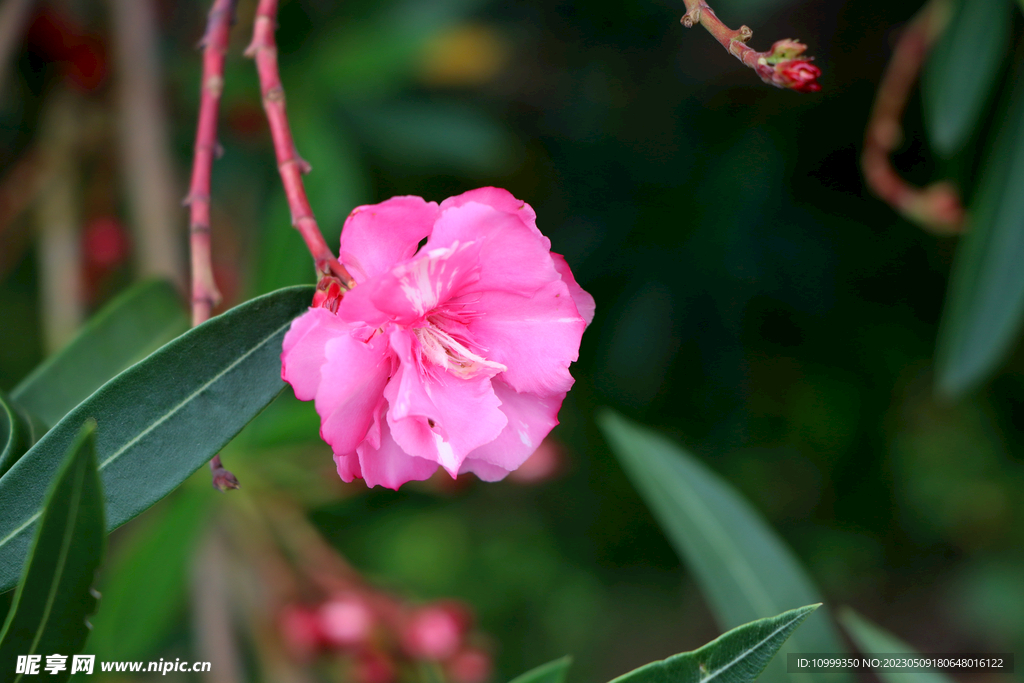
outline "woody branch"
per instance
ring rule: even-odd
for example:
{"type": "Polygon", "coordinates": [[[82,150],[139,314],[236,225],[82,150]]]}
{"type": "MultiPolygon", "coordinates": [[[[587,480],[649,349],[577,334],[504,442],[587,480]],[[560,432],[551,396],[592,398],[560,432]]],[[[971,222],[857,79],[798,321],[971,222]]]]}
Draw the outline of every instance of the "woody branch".
{"type": "MultiPolygon", "coordinates": [[[[208,16],[207,26],[200,44],[203,49],[203,63],[200,104],[190,189],[185,201],[190,210],[191,294],[192,322],[194,326],[206,321],[221,298],[214,279],[211,254],[211,181],[213,160],[218,155],[217,126],[220,100],[224,82],[224,67],[230,32],[237,0],[214,0],[208,16]]],[[[238,481],[232,473],[223,467],[218,453],[210,462],[214,486],[220,490],[238,487],[238,481]]]]}
{"type": "Polygon", "coordinates": [[[309,165],[297,153],[287,117],[284,92],[279,74],[275,36],[278,0],[260,0],[255,16],[253,38],[245,54],[255,60],[261,88],[263,103],[272,137],[278,166],[291,214],[292,224],[298,230],[314,260],[318,277],[333,276],[346,288],[354,287],[354,280],[327,245],[311,210],[301,176],[310,170],[309,165]]]}

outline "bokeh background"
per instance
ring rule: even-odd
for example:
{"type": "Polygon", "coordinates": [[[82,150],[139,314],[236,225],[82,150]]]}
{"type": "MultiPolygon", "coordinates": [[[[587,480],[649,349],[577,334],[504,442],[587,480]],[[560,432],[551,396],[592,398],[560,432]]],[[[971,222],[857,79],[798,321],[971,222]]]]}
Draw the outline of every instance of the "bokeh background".
{"type": "MultiPolygon", "coordinates": [[[[223,455],[244,489],[221,496],[209,489],[207,473],[115,535],[104,585],[152,580],[153,604],[138,609],[102,607],[92,648],[113,659],[190,657],[195,651],[195,574],[206,531],[226,506],[258,506],[271,497],[297,507],[370,583],[413,602],[455,597],[473,608],[500,681],[565,653],[575,656],[574,680],[606,680],[642,663],[700,645],[720,632],[694,584],[618,466],[592,420],[603,405],[670,434],[736,486],[789,542],[833,604],[850,604],[925,652],[1024,651],[1024,472],[1021,413],[1024,408],[1024,354],[1018,349],[986,386],[954,404],[934,397],[931,370],[935,337],[956,239],[927,235],[869,195],[857,162],[872,98],[898,29],[921,5],[908,0],[719,0],[714,6],[725,23],[753,27],[755,49],[787,36],[806,41],[822,72],[822,93],[802,95],[765,86],[701,30],[681,28],[682,3],[543,0],[283,0],[278,34],[281,65],[297,146],[314,170],[306,179],[312,205],[332,246],[350,209],[402,193],[438,200],[481,185],[500,185],[535,206],[540,226],[599,305],[572,373],[577,378],[549,447],[555,470],[492,485],[436,480],[395,492],[338,483],[311,405],[297,403],[288,390],[223,455]]],[[[124,143],[110,2],[39,2],[7,68],[0,98],[0,388],[8,390],[61,341],[60,333],[138,278],[144,253],[118,148],[124,143]],[[44,226],[53,201],[34,158],[54,146],[69,164],[78,250],[66,257],[82,274],[55,297],[74,303],[62,321],[47,311],[44,226]],[[52,142],[63,130],[47,117],[67,108],[74,143],[52,142]]],[[[314,277],[300,239],[290,227],[252,64],[243,57],[255,2],[242,0],[227,68],[220,137],[225,153],[214,169],[214,261],[226,304],[314,277]]],[[[160,0],[155,43],[175,198],[185,195],[196,114],[205,2],[160,0]]],[[[917,94],[908,106],[897,168],[915,183],[952,175],[970,196],[972,167],[938,165],[925,146],[917,94]]],[[[175,241],[184,254],[187,212],[174,213],[175,241]]],[[[331,663],[318,663],[319,676],[332,677],[331,663]]],[[[246,531],[226,523],[221,536],[246,531]]],[[[242,656],[243,672],[259,668],[242,656]]]]}

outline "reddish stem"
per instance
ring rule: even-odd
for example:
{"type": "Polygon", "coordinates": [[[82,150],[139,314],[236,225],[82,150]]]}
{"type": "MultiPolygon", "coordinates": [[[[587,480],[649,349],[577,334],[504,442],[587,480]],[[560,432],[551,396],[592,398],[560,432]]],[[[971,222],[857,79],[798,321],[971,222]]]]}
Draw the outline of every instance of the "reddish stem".
{"type": "Polygon", "coordinates": [[[910,185],[897,174],[889,157],[902,138],[901,118],[921,68],[930,49],[942,31],[949,17],[949,3],[945,0],[932,0],[923,7],[902,32],[881,81],[867,129],[861,161],[865,178],[872,191],[907,218],[938,234],[953,234],[962,231],[964,213],[957,191],[949,182],[939,181],[925,188],[910,185]]]}
{"type": "MultiPolygon", "coordinates": [[[[224,68],[230,32],[237,0],[214,0],[209,13],[206,29],[200,44],[204,51],[199,114],[190,187],[185,203],[190,207],[190,241],[192,284],[191,302],[193,327],[210,319],[212,309],[222,300],[214,279],[211,252],[211,181],[213,160],[218,155],[217,128],[220,99],[224,82],[224,68]]],[[[235,476],[223,466],[218,453],[210,462],[214,487],[222,491],[240,486],[235,476]]]]}
{"type": "Polygon", "coordinates": [[[224,81],[224,67],[236,0],[214,0],[208,16],[206,31],[200,45],[204,48],[199,115],[194,152],[194,160],[189,193],[185,201],[190,208],[190,239],[192,282],[192,311],[193,325],[198,325],[209,318],[213,309],[220,301],[221,297],[214,280],[211,256],[211,181],[213,160],[218,154],[217,130],[219,107],[224,81]]]}
{"type": "Polygon", "coordinates": [[[302,175],[310,170],[309,165],[297,153],[287,117],[284,91],[279,74],[275,36],[278,0],[260,0],[256,13],[252,41],[244,54],[255,59],[263,101],[273,141],[280,174],[290,209],[293,226],[298,230],[315,262],[319,278],[328,275],[336,277],[349,289],[355,282],[327,245],[313,215],[303,184],[302,175]]]}
{"type": "Polygon", "coordinates": [[[765,83],[802,92],[815,92],[821,89],[816,80],[821,71],[810,65],[812,58],[801,56],[807,47],[794,40],[777,41],[769,51],[759,52],[746,45],[754,33],[746,24],[735,30],[731,29],[722,22],[705,0],[684,0],[687,10],[680,22],[688,29],[699,23],[730,53],[748,67],[754,70],[765,83]]]}
{"type": "Polygon", "coordinates": [[[709,5],[703,0],[684,0],[687,11],[681,21],[685,27],[690,28],[699,23],[730,53],[747,66],[755,70],[765,82],[772,83],[773,68],[766,63],[758,63],[768,53],[760,53],[747,46],[746,42],[752,37],[753,33],[751,29],[745,25],[736,30],[729,29],[717,16],[709,5]]]}

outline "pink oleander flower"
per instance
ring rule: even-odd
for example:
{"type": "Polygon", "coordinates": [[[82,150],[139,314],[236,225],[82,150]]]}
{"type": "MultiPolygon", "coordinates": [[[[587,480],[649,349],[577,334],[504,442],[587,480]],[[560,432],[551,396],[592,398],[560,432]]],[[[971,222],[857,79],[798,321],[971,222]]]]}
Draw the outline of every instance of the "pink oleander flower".
{"type": "Polygon", "coordinates": [[[283,343],[282,374],[300,400],[314,400],[321,419],[321,435],[332,448],[339,476],[347,482],[362,477],[368,485],[395,488],[410,480],[426,480],[440,465],[452,476],[470,471],[486,481],[499,480],[523,464],[557,423],[557,414],[573,380],[567,367],[576,360],[582,333],[594,314],[594,299],[577,284],[563,257],[550,252],[550,241],[539,232],[533,208],[499,188],[480,188],[436,204],[410,195],[355,209],[343,227],[339,258],[357,284],[339,300],[328,292],[317,297],[321,303],[294,321],[283,343]]]}

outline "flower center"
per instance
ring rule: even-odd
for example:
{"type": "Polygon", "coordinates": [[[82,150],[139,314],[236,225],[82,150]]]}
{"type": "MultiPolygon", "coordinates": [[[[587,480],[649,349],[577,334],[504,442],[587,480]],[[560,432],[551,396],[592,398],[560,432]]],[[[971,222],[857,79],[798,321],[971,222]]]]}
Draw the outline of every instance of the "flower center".
{"type": "Polygon", "coordinates": [[[442,368],[460,378],[469,379],[483,372],[493,376],[508,369],[505,365],[488,360],[473,352],[444,329],[446,320],[442,315],[429,315],[424,320],[425,324],[412,330],[419,342],[423,357],[431,363],[442,368]]]}

